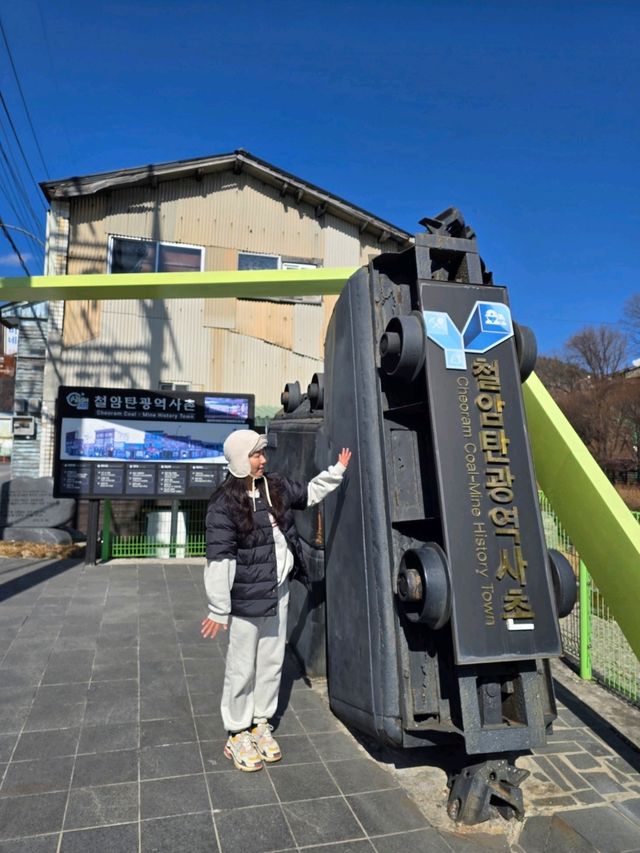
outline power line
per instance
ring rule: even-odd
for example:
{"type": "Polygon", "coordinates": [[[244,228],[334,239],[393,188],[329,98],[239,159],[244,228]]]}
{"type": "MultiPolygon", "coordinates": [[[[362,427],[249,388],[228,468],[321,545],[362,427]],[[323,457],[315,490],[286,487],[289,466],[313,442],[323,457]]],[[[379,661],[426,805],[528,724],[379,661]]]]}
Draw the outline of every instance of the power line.
{"type": "Polygon", "coordinates": [[[13,167],[0,140],[0,155],[6,164],[9,176],[13,181],[14,185],[22,200],[26,213],[31,215],[33,224],[35,225],[36,231],[40,226],[40,222],[31,202],[30,198],[20,176],[13,167]]]}
{"type": "Polygon", "coordinates": [[[0,101],[8,120],[17,144],[27,169],[37,191],[40,200],[45,210],[46,208],[40,194],[40,189],[31,169],[27,158],[19,138],[14,124],[10,114],[2,92],[0,90],[0,101]]]}
{"type": "Polygon", "coordinates": [[[3,221],[0,216],[0,228],[4,234],[6,238],[10,244],[14,252],[17,256],[20,263],[27,276],[31,276],[30,272],[24,261],[20,252],[3,221]]]}
{"type": "Polygon", "coordinates": [[[49,177],[48,171],[37,136],[18,76],[17,70],[13,59],[9,44],[1,18],[0,19],[0,29],[6,48],[17,85],[22,101],[23,105],[40,158],[47,178],[49,177]]]}

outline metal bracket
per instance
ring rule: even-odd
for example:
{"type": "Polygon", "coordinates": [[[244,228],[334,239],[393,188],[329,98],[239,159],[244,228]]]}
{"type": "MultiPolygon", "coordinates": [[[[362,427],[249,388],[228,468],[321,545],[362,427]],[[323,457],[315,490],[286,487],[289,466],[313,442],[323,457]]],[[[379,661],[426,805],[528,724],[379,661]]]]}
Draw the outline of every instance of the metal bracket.
{"type": "Polygon", "coordinates": [[[504,759],[485,762],[467,767],[449,779],[450,789],[447,811],[452,820],[468,825],[480,823],[498,815],[510,820],[514,816],[521,821],[524,816],[523,796],[519,786],[530,774],[528,770],[516,768],[509,760],[504,759]]]}

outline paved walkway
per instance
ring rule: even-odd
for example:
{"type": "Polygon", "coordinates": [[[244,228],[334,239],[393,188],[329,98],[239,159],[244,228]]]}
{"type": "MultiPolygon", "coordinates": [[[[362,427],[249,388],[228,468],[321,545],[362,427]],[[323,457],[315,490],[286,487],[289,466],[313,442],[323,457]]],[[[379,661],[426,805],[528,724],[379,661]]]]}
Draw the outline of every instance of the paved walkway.
{"type": "Polygon", "coordinates": [[[88,569],[75,561],[41,562],[3,559],[0,568],[0,853],[136,853],[310,851],[317,853],[394,853],[508,850],[542,853],[560,850],[640,851],[640,755],[565,687],[558,687],[562,701],[555,739],[546,749],[518,761],[534,772],[524,785],[528,816],[524,824],[493,821],[476,828],[454,831],[445,814],[445,776],[431,752],[384,750],[359,740],[333,717],[323,697],[323,684],[307,685],[292,658],[287,660],[277,735],[283,747],[283,761],[257,774],[239,774],[221,754],[225,736],[218,710],[224,661],[224,641],[202,641],[198,631],[204,610],[201,563],[115,563],[88,569]]]}

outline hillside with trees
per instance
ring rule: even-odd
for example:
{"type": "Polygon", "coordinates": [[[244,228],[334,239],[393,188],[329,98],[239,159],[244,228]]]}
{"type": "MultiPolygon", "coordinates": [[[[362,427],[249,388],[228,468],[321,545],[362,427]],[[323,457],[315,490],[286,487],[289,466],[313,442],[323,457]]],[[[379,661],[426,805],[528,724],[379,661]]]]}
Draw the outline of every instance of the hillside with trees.
{"type": "Polygon", "coordinates": [[[535,371],[607,475],[617,486],[631,507],[640,510],[640,367],[628,367],[631,354],[640,352],[640,294],[635,294],[626,303],[624,317],[619,329],[604,325],[585,327],[568,339],[561,356],[539,356],[535,371]]]}

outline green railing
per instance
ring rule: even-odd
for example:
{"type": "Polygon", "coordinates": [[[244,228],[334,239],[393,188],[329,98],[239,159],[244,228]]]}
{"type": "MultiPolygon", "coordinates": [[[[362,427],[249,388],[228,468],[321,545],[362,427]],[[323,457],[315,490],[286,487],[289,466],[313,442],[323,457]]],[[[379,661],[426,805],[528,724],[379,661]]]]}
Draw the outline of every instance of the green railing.
{"type": "MultiPolygon", "coordinates": [[[[572,614],[560,621],[564,655],[578,667],[581,677],[589,680],[594,679],[633,704],[640,705],[640,662],[631,648],[605,601],[603,596],[593,581],[545,496],[541,492],[540,501],[547,545],[562,552],[573,566],[579,585],[578,601],[572,614]]],[[[640,513],[634,513],[636,520],[640,521],[640,513]]]]}
{"type": "Polygon", "coordinates": [[[206,501],[178,501],[168,506],[152,501],[137,503],[134,512],[129,505],[123,513],[119,504],[105,501],[103,509],[102,559],[107,560],[113,558],[148,558],[165,559],[205,557],[205,529],[206,501]]]}

